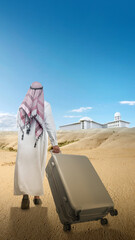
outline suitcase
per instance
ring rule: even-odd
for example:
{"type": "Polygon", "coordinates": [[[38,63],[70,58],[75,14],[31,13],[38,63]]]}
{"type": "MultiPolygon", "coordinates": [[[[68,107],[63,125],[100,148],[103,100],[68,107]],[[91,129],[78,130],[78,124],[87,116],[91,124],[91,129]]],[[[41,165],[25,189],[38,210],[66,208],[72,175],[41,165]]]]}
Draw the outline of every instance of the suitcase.
{"type": "Polygon", "coordinates": [[[46,173],[46,176],[48,180],[56,208],[56,212],[57,212],[60,220],[63,225],[63,231],[71,231],[71,224],[96,220],[100,220],[101,224],[104,225],[108,223],[108,219],[104,218],[109,212],[113,216],[117,215],[118,211],[114,208],[114,204],[110,196],[97,173],[94,168],[90,161],[86,156],[82,155],[77,155],[58,153],[53,153],[51,149],[51,156],[45,169],[46,173]]]}

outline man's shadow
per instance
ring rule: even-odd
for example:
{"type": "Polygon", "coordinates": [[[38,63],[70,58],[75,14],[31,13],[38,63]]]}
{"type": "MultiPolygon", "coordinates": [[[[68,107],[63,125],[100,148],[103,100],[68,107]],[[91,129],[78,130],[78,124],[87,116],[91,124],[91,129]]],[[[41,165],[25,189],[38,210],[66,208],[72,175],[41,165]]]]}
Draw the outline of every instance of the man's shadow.
{"type": "Polygon", "coordinates": [[[48,208],[46,207],[42,207],[36,206],[38,207],[30,207],[32,208],[25,210],[20,209],[22,208],[15,207],[11,207],[10,212],[10,217],[7,232],[7,239],[21,240],[21,239],[25,240],[34,239],[46,239],[50,237],[51,228],[51,224],[48,217],[48,208]]]}
{"type": "Polygon", "coordinates": [[[119,239],[126,240],[131,240],[132,238],[126,234],[119,231],[115,229],[111,229],[110,226],[106,226],[102,227],[97,224],[97,229],[93,229],[90,227],[92,222],[73,224],[71,226],[71,231],[69,232],[64,232],[63,229],[62,225],[58,218],[56,218],[56,216],[49,218],[48,212],[48,208],[46,207],[42,207],[36,206],[38,207],[31,207],[30,209],[26,210],[22,210],[21,208],[15,207],[11,207],[10,212],[10,216],[9,223],[6,236],[5,236],[7,240],[60,240],[58,239],[67,240],[102,240],[121,240],[119,239]],[[89,226],[89,228],[86,227],[89,226]]]}

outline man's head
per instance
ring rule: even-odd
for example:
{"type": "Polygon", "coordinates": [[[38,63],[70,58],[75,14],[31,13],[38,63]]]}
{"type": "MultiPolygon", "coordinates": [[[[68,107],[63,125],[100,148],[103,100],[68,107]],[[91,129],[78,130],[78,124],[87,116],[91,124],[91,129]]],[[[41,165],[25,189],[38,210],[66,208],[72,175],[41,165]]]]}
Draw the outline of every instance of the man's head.
{"type": "Polygon", "coordinates": [[[24,136],[24,130],[26,125],[27,130],[26,133],[29,134],[32,122],[35,121],[36,121],[36,125],[35,130],[36,139],[34,147],[36,147],[37,142],[39,138],[43,133],[44,123],[44,97],[43,86],[38,82],[33,82],[30,87],[22,103],[19,108],[20,112],[21,121],[20,123],[20,127],[22,131],[22,141],[24,136]]]}
{"type": "Polygon", "coordinates": [[[36,82],[38,81],[34,82],[33,82],[30,87],[32,89],[43,89],[43,87],[40,82],[36,82]]]}

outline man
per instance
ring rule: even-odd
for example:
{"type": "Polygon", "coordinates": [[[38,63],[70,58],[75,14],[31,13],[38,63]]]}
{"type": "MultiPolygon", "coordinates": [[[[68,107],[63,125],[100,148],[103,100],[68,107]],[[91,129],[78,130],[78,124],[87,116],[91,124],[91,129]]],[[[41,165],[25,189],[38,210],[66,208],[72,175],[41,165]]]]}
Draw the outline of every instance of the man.
{"type": "Polygon", "coordinates": [[[18,149],[16,159],[15,169],[14,174],[14,195],[23,195],[21,206],[22,209],[28,209],[30,204],[29,195],[34,196],[33,200],[34,204],[43,204],[39,196],[44,195],[43,183],[45,171],[45,165],[47,156],[48,140],[48,134],[53,148],[52,152],[59,153],[60,149],[57,142],[56,131],[55,125],[53,117],[50,102],[44,101],[44,97],[43,86],[38,82],[33,82],[30,87],[22,103],[19,108],[17,115],[18,139],[18,149]]]}

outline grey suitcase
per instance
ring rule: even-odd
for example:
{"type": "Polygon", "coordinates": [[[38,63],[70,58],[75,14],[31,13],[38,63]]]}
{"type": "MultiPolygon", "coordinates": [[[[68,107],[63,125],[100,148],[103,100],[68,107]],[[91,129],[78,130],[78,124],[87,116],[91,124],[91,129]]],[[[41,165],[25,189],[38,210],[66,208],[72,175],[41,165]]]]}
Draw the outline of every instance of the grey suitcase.
{"type": "Polygon", "coordinates": [[[102,225],[108,224],[108,219],[104,218],[109,212],[113,216],[118,214],[118,210],[114,209],[114,204],[110,196],[97,173],[94,168],[90,161],[86,156],[82,155],[77,155],[57,153],[54,153],[51,151],[52,156],[49,160],[45,170],[56,207],[57,212],[60,220],[63,225],[63,231],[71,231],[71,224],[96,220],[100,220],[102,225]]]}

